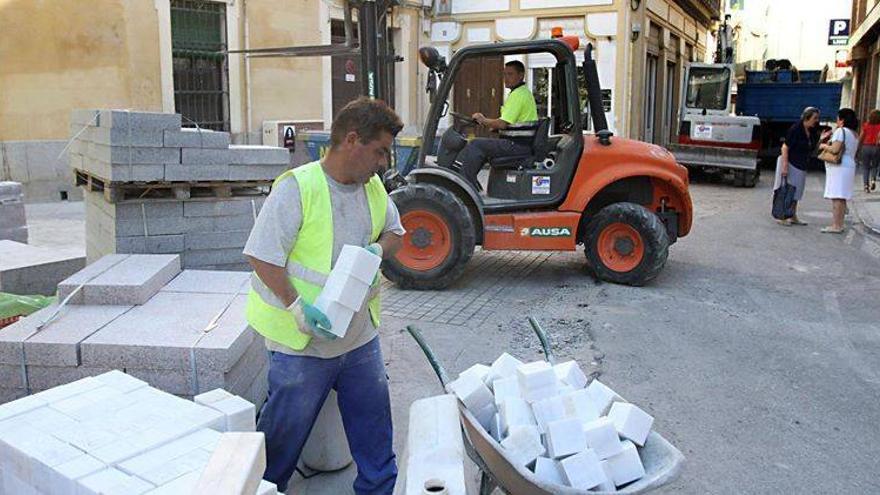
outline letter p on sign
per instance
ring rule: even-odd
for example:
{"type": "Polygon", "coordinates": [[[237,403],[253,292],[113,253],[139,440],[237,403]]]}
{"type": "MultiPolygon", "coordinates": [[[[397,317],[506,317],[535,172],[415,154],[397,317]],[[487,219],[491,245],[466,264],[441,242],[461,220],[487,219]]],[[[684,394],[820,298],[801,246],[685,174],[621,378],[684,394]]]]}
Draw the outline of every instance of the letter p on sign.
{"type": "Polygon", "coordinates": [[[834,20],[833,23],[832,36],[843,36],[848,35],[849,27],[849,23],[845,20],[834,20]]]}

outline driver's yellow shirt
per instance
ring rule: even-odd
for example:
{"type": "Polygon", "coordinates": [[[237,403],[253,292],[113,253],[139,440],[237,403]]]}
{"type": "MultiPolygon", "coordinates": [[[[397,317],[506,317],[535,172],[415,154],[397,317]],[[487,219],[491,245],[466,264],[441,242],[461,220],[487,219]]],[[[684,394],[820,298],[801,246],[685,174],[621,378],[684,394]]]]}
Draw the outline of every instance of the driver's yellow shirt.
{"type": "Polygon", "coordinates": [[[513,90],[511,92],[503,105],[502,104],[500,119],[510,124],[515,124],[534,121],[538,120],[535,98],[524,83],[513,90]]]}

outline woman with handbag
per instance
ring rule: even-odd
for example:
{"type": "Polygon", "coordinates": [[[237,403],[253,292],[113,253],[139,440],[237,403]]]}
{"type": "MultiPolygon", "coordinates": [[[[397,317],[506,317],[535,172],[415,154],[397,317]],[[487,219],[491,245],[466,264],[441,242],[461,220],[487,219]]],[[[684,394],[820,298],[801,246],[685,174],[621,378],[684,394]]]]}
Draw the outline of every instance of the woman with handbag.
{"type": "Polygon", "coordinates": [[[826,180],[824,198],[832,200],[832,225],[820,230],[824,233],[830,233],[839,234],[845,231],[844,219],[846,210],[846,201],[852,198],[856,167],[855,157],[858,146],[858,120],[854,111],[848,108],[843,108],[838,112],[837,121],[837,127],[833,134],[829,143],[820,144],[820,151],[819,158],[825,162],[826,172],[826,180]]]}
{"type": "Polygon", "coordinates": [[[794,197],[793,214],[792,218],[782,219],[778,222],[784,226],[798,225],[807,225],[797,217],[797,203],[803,199],[808,165],[819,140],[818,130],[819,118],[819,110],[814,107],[806,107],[802,113],[801,119],[788,130],[786,136],[777,165],[776,179],[773,190],[777,190],[786,182],[795,187],[796,191],[794,197]]]}

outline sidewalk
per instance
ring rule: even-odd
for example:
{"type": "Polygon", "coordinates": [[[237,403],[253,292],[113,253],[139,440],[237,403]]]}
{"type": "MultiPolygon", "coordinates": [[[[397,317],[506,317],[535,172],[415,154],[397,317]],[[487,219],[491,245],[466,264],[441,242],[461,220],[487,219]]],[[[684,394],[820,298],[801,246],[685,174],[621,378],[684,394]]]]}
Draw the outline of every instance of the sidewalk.
{"type": "Polygon", "coordinates": [[[855,213],[855,218],[859,220],[868,230],[875,234],[880,235],[880,189],[867,194],[858,186],[854,192],[853,203],[853,209],[855,213]]]}

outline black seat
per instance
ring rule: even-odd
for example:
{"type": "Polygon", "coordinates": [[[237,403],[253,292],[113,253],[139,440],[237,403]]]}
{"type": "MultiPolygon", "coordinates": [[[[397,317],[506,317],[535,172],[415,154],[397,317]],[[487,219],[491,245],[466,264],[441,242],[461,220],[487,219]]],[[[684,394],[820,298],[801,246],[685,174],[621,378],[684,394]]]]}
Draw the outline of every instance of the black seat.
{"type": "Polygon", "coordinates": [[[528,154],[500,157],[492,159],[489,163],[492,168],[503,169],[520,169],[533,168],[535,163],[543,161],[549,152],[548,145],[550,118],[542,118],[537,121],[510,126],[498,134],[503,138],[521,141],[531,138],[530,146],[532,151],[528,154]]]}

